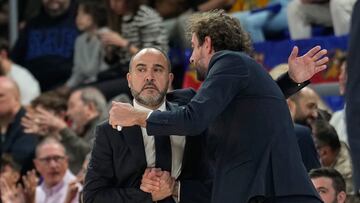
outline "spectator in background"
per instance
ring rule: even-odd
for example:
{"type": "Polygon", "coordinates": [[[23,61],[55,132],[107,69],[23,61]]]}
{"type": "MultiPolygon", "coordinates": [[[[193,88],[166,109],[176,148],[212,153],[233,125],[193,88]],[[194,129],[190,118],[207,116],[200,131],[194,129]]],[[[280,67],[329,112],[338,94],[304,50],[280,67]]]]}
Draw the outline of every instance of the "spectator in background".
{"type": "Polygon", "coordinates": [[[99,34],[101,41],[106,47],[107,56],[106,59],[111,65],[111,69],[100,74],[97,80],[107,80],[102,83],[97,84],[96,87],[100,89],[108,99],[124,92],[130,94],[125,76],[127,72],[131,56],[138,52],[139,49],[146,47],[156,47],[166,52],[168,51],[168,43],[166,30],[163,28],[162,19],[156,11],[146,5],[140,0],[107,0],[109,19],[109,26],[111,30],[104,31],[99,34]]]}
{"type": "MultiPolygon", "coordinates": [[[[335,129],[336,130],[340,140],[345,143],[349,146],[347,131],[346,126],[346,120],[345,115],[346,103],[344,107],[345,108],[334,113],[331,118],[330,123],[335,129]]],[[[339,80],[339,92],[341,96],[345,96],[347,78],[346,63],[346,58],[344,58],[340,66],[340,73],[338,78],[339,80]]]]}
{"type": "Polygon", "coordinates": [[[347,187],[346,188],[346,193],[350,195],[354,195],[352,180],[352,163],[350,155],[349,148],[344,143],[340,142],[336,132],[334,128],[326,121],[322,120],[316,120],[314,127],[314,134],[315,142],[320,158],[322,166],[327,167],[333,168],[340,172],[346,182],[347,187]]]}
{"type": "Polygon", "coordinates": [[[108,65],[105,63],[104,48],[100,40],[99,39],[98,34],[107,24],[106,14],[106,9],[105,5],[103,1],[95,0],[83,0],[79,2],[76,20],[77,28],[84,33],[77,37],[75,44],[74,61],[74,65],[72,71],[72,75],[66,83],[66,87],[72,88],[95,81],[98,73],[107,69],[108,65]]]}
{"type": "Polygon", "coordinates": [[[0,39],[0,75],[7,76],[13,79],[17,84],[19,88],[21,97],[21,103],[22,105],[26,105],[30,104],[31,101],[40,94],[40,87],[38,82],[30,72],[26,69],[12,62],[8,55],[9,53],[9,47],[8,43],[5,39],[1,38],[0,39]]]}
{"type": "Polygon", "coordinates": [[[287,14],[287,6],[290,0],[271,0],[265,8],[262,8],[255,10],[238,12],[231,14],[238,19],[245,30],[249,32],[251,38],[254,43],[263,42],[265,41],[265,33],[280,33],[288,29],[287,14]]]}
{"type": "MultiPolygon", "coordinates": [[[[44,181],[36,188],[35,203],[44,203],[48,202],[55,203],[64,203],[69,185],[73,181],[77,179],[68,169],[68,159],[65,148],[60,142],[55,139],[51,138],[45,138],[36,148],[36,158],[34,159],[34,163],[37,170],[40,174],[44,181]]],[[[79,202],[79,198],[78,194],[70,201],[73,203],[79,202]]],[[[81,185],[77,183],[77,187],[81,189],[81,185]]]]}
{"type": "Polygon", "coordinates": [[[9,9],[8,0],[4,0],[6,1],[0,1],[0,38],[3,38],[8,39],[8,33],[9,15],[9,9]]]}
{"type": "Polygon", "coordinates": [[[346,184],[342,176],[339,172],[334,169],[328,168],[318,168],[320,169],[315,169],[310,171],[309,175],[315,187],[324,203],[345,203],[346,198],[346,194],[345,190],[346,188],[346,184]]]}
{"type": "Polygon", "coordinates": [[[25,109],[21,106],[20,101],[20,93],[18,88],[15,82],[9,78],[0,75],[0,155],[4,153],[9,153],[14,159],[17,162],[22,166],[22,175],[27,171],[33,167],[32,160],[34,156],[35,148],[38,139],[35,135],[24,132],[24,129],[21,124],[21,119],[26,113],[25,109]]]}
{"type": "Polygon", "coordinates": [[[27,23],[24,29],[20,31],[19,37],[11,54],[11,58],[17,63],[27,68],[35,77],[38,80],[43,91],[52,89],[63,84],[70,76],[73,65],[73,53],[75,40],[78,34],[78,31],[75,25],[76,7],[76,0],[42,0],[42,8],[41,12],[27,23]]]}
{"type": "Polygon", "coordinates": [[[35,189],[37,185],[37,178],[34,170],[27,172],[27,175],[22,176],[22,185],[18,184],[20,180],[21,175],[20,174],[21,166],[13,160],[12,156],[8,154],[2,154],[0,162],[0,194],[2,203],[34,203],[35,189]]]}
{"type": "Polygon", "coordinates": [[[325,112],[320,112],[323,111],[328,111],[322,109],[327,109],[326,105],[324,103],[321,99],[319,95],[312,89],[309,87],[305,87],[295,94],[290,97],[289,96],[290,101],[294,102],[296,107],[294,118],[295,123],[296,123],[307,126],[312,128],[312,126],[315,120],[319,118],[323,118],[326,114],[325,112]]]}
{"type": "Polygon", "coordinates": [[[94,137],[94,130],[97,124],[105,118],[107,113],[106,102],[104,97],[97,89],[89,87],[78,89],[71,93],[68,102],[67,115],[72,127],[68,127],[68,125],[64,118],[55,115],[49,111],[39,107],[36,108],[34,113],[28,114],[24,120],[23,118],[23,123],[26,129],[30,132],[40,134],[43,128],[47,129],[44,135],[57,135],[68,152],[70,168],[73,173],[78,173],[87,154],[90,152],[94,137]]]}
{"type": "Polygon", "coordinates": [[[291,39],[306,39],[311,37],[311,28],[313,24],[326,26],[334,28],[334,32],[336,36],[341,36],[349,33],[350,23],[350,19],[354,5],[357,0],[294,0],[289,3],[288,10],[288,22],[291,39]]]}

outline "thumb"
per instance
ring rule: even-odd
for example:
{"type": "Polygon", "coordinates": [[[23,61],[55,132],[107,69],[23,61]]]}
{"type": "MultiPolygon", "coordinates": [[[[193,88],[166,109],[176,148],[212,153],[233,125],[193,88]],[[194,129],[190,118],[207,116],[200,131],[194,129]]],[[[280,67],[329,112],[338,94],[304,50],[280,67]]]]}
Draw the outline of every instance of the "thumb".
{"type": "Polygon", "coordinates": [[[298,56],[298,52],[299,50],[297,46],[294,46],[291,53],[289,57],[289,61],[294,59],[298,56]]]}

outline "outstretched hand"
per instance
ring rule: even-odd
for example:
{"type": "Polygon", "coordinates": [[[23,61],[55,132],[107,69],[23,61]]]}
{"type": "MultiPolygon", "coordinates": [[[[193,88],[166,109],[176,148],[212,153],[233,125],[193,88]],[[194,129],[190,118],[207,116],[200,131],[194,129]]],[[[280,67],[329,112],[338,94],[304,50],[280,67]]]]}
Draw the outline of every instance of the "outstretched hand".
{"type": "Polygon", "coordinates": [[[323,49],[319,46],[314,47],[302,56],[298,56],[298,54],[299,50],[297,46],[295,46],[292,51],[288,59],[289,69],[288,73],[291,79],[296,82],[298,83],[302,83],[310,79],[317,73],[327,68],[326,64],[329,60],[329,58],[325,56],[327,54],[327,50],[323,49]]]}

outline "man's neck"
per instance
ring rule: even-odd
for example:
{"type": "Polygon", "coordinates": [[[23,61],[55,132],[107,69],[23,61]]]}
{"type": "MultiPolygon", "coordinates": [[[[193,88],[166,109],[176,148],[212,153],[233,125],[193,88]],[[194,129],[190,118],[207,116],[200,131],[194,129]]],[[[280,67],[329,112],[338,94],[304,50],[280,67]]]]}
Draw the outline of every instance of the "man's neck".
{"type": "Polygon", "coordinates": [[[133,102],[133,104],[134,108],[142,110],[150,110],[148,111],[156,110],[160,108],[164,105],[165,105],[165,98],[160,104],[153,106],[148,106],[140,103],[134,99],[133,102]]]}

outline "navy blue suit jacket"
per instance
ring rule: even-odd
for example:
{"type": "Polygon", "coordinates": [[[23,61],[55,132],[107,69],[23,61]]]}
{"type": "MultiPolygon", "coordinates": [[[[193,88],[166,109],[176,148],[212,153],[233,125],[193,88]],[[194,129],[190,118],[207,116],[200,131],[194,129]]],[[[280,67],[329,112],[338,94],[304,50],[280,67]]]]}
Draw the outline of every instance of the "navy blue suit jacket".
{"type": "Polygon", "coordinates": [[[312,169],[320,168],[321,166],[316,148],[312,137],[310,128],[307,127],[302,125],[296,124],[294,124],[295,133],[297,138],[297,142],[298,142],[303,162],[308,172],[312,169]]]}
{"type": "Polygon", "coordinates": [[[347,69],[348,75],[346,91],[346,117],[348,137],[353,166],[353,174],[355,189],[356,191],[360,192],[360,125],[359,127],[360,120],[360,92],[359,94],[360,86],[360,24],[360,1],[357,1],[353,9],[350,37],[349,41],[348,60],[348,64],[347,69]]]}
{"type": "Polygon", "coordinates": [[[207,145],[210,155],[214,160],[215,173],[213,187],[212,202],[248,202],[251,198],[259,196],[270,197],[277,197],[306,196],[320,202],[318,195],[312,184],[302,163],[300,154],[288,108],[283,94],[280,89],[265,70],[251,58],[242,53],[227,51],[220,51],[215,54],[210,61],[208,74],[197,94],[188,104],[174,111],[160,112],[153,112],[147,121],[147,132],[156,135],[196,135],[207,128],[207,145]]]}

